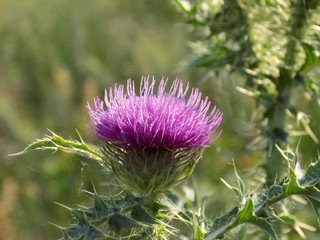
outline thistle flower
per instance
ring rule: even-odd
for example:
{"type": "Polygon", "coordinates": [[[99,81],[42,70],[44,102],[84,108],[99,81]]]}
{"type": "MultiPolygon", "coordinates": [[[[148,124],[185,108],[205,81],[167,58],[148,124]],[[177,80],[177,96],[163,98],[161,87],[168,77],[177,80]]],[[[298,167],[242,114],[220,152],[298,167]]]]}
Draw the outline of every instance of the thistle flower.
{"type": "Polygon", "coordinates": [[[202,100],[202,93],[193,87],[188,95],[189,83],[185,88],[181,80],[176,79],[166,93],[167,79],[161,79],[156,92],[155,88],[156,80],[142,77],[139,94],[136,94],[134,82],[129,79],[126,86],[120,85],[105,91],[104,102],[97,97],[94,100],[94,106],[87,104],[88,112],[92,123],[91,128],[97,139],[103,141],[102,150],[105,156],[105,165],[113,171],[120,182],[130,189],[142,194],[161,191],[189,177],[202,154],[203,149],[220,136],[219,132],[213,141],[210,137],[217,129],[222,119],[222,113],[214,106],[210,111],[210,102],[207,96],[202,100]]]}

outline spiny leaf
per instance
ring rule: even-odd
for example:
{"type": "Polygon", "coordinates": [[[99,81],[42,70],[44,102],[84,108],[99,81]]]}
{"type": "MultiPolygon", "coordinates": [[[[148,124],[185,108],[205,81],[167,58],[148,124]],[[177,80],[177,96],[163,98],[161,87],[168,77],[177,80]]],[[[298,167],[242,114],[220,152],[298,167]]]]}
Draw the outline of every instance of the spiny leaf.
{"type": "Polygon", "coordinates": [[[236,220],[239,223],[241,223],[249,221],[253,215],[254,211],[254,206],[253,202],[251,198],[248,198],[244,205],[240,210],[237,215],[236,220]]]}
{"type": "Polygon", "coordinates": [[[224,215],[215,219],[213,223],[213,227],[212,227],[210,232],[206,235],[205,240],[209,240],[219,238],[223,238],[224,234],[225,233],[230,229],[232,228],[232,224],[234,221],[236,217],[239,210],[237,206],[230,211],[224,215]]]}
{"type": "Polygon", "coordinates": [[[283,193],[283,186],[281,186],[281,182],[280,184],[275,184],[270,187],[270,188],[265,190],[260,193],[257,194],[257,201],[255,205],[255,209],[254,211],[256,216],[260,216],[264,214],[267,209],[268,206],[282,199],[283,193]]]}
{"type": "Polygon", "coordinates": [[[317,218],[319,226],[320,226],[320,201],[317,201],[311,198],[307,198],[307,199],[311,204],[317,216],[317,218]]]}
{"type": "Polygon", "coordinates": [[[18,153],[11,155],[18,155],[23,154],[30,151],[38,151],[49,150],[58,151],[58,150],[78,155],[101,162],[102,162],[102,154],[98,151],[93,149],[86,144],[82,139],[80,135],[79,134],[80,140],[81,141],[71,140],[67,140],[49,130],[52,135],[48,135],[41,139],[39,139],[32,143],[28,146],[22,151],[18,153]]]}
{"type": "Polygon", "coordinates": [[[193,239],[196,240],[203,240],[204,238],[204,233],[198,224],[196,224],[194,230],[194,235],[193,239]]]}
{"type": "Polygon", "coordinates": [[[245,193],[245,186],[243,181],[238,174],[238,173],[236,169],[235,163],[233,161],[235,175],[237,179],[238,183],[238,188],[240,192],[241,196],[240,194],[239,199],[242,199],[245,193]]]}
{"type": "Polygon", "coordinates": [[[300,45],[302,46],[305,53],[305,61],[300,70],[298,71],[303,75],[307,73],[320,65],[319,50],[314,46],[309,44],[303,43],[300,45]]]}
{"type": "Polygon", "coordinates": [[[61,240],[75,240],[82,239],[91,240],[100,239],[105,237],[105,234],[95,227],[91,225],[87,222],[82,222],[80,225],[80,223],[73,225],[69,227],[63,227],[50,223],[54,226],[58,228],[63,231],[63,238],[59,239],[61,240]]]}
{"type": "Polygon", "coordinates": [[[320,223],[320,190],[317,185],[320,181],[320,161],[310,165],[305,175],[300,179],[297,178],[290,160],[288,164],[289,173],[288,177],[283,179],[283,180],[260,193],[254,194],[256,201],[254,205],[252,198],[248,198],[241,208],[236,207],[231,211],[220,217],[215,219],[210,231],[206,236],[206,240],[219,238],[223,238],[225,233],[239,225],[245,223],[253,224],[259,227],[272,239],[277,239],[276,234],[267,218],[262,217],[271,205],[293,195],[299,195],[307,199],[311,203],[315,210],[320,223]]]}
{"type": "Polygon", "coordinates": [[[77,209],[73,209],[71,212],[72,214],[78,222],[79,225],[86,224],[87,220],[85,215],[83,211],[77,209]]]}
{"type": "Polygon", "coordinates": [[[284,158],[285,159],[286,159],[288,164],[292,166],[294,166],[295,161],[296,157],[295,158],[295,153],[293,152],[289,149],[285,150],[281,149],[278,145],[275,145],[275,146],[280,153],[284,158]]]}
{"type": "Polygon", "coordinates": [[[70,239],[79,239],[83,238],[87,240],[93,240],[99,238],[105,237],[105,234],[93,226],[92,226],[87,223],[87,224],[78,225],[70,227],[64,229],[64,232],[66,236],[63,238],[70,239]],[[65,237],[67,236],[68,238],[65,237]]]}
{"type": "Polygon", "coordinates": [[[258,217],[254,217],[248,222],[255,225],[261,229],[272,239],[277,239],[277,236],[275,231],[270,223],[264,218],[258,217]]]}
{"type": "Polygon", "coordinates": [[[311,164],[308,168],[306,173],[299,181],[299,183],[302,187],[310,185],[314,185],[320,183],[320,160],[315,163],[311,164]]]}
{"type": "Polygon", "coordinates": [[[120,233],[121,229],[138,227],[139,225],[137,222],[125,216],[118,213],[115,213],[109,218],[108,223],[110,229],[117,233],[120,233]]]}
{"type": "Polygon", "coordinates": [[[94,195],[94,206],[90,207],[86,213],[86,215],[88,219],[89,222],[94,224],[95,225],[104,222],[108,217],[108,216],[114,212],[111,205],[106,201],[99,195],[95,192],[94,195]]]}
{"type": "Polygon", "coordinates": [[[297,181],[296,176],[294,171],[290,166],[289,168],[289,176],[287,181],[283,186],[284,191],[286,195],[296,194],[303,190],[302,189],[299,185],[297,181]]]}
{"type": "Polygon", "coordinates": [[[234,172],[237,179],[238,187],[231,186],[231,185],[227,183],[224,179],[221,178],[221,181],[230,189],[234,191],[237,196],[237,197],[241,203],[245,193],[245,186],[243,181],[238,174],[236,168],[235,164],[233,161],[234,168],[234,172]]]}
{"type": "Polygon", "coordinates": [[[134,206],[131,213],[131,217],[135,220],[139,221],[140,222],[151,224],[156,224],[157,222],[155,218],[148,213],[146,209],[145,209],[141,206],[134,206]]]}
{"type": "Polygon", "coordinates": [[[240,201],[242,198],[242,194],[239,188],[232,186],[223,179],[221,177],[220,179],[227,187],[233,191],[234,191],[234,192],[237,196],[240,201]]]}
{"type": "Polygon", "coordinates": [[[244,205],[242,209],[238,212],[237,216],[237,220],[238,224],[245,223],[250,223],[255,225],[260,228],[272,239],[277,239],[277,236],[274,230],[269,222],[264,218],[255,216],[254,211],[255,207],[253,202],[251,198],[249,198],[244,205]]]}
{"type": "Polygon", "coordinates": [[[318,85],[316,80],[315,80],[309,76],[305,76],[304,79],[304,88],[309,92],[310,92],[315,95],[318,95],[320,91],[320,89],[318,85]]]}
{"type": "Polygon", "coordinates": [[[300,195],[305,197],[309,199],[309,198],[314,200],[320,202],[320,190],[312,186],[307,186],[309,187],[304,188],[303,194],[302,192],[300,195]]]}

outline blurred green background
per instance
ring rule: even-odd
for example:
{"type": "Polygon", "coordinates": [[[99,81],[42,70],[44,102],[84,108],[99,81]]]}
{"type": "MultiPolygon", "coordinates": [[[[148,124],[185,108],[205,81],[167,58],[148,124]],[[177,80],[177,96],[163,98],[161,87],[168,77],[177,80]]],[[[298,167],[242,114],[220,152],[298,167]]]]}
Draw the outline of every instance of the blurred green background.
{"type": "MultiPolygon", "coordinates": [[[[103,96],[105,88],[133,77],[138,83],[142,75],[153,75],[159,79],[165,75],[172,80],[178,77],[201,89],[225,113],[222,125],[223,134],[205,154],[192,177],[187,183],[195,186],[201,196],[211,196],[207,203],[209,216],[219,214],[235,204],[235,198],[231,191],[221,184],[220,177],[233,184],[234,180],[232,161],[234,161],[244,179],[252,177],[251,167],[255,166],[263,159],[263,153],[250,151],[247,147],[257,133],[254,122],[256,114],[254,101],[238,92],[235,87],[244,83],[240,76],[227,74],[216,75],[199,69],[187,70],[183,68],[183,62],[190,53],[188,42],[193,37],[183,23],[183,19],[170,1],[90,0],[54,0],[39,1],[33,0],[1,0],[0,5],[0,239],[18,240],[23,239],[58,239],[61,235],[60,230],[49,223],[66,226],[70,220],[70,213],[54,203],[57,202],[74,207],[78,204],[90,204],[90,198],[81,190],[92,190],[92,182],[101,194],[109,191],[104,182],[106,175],[97,164],[80,158],[60,153],[53,154],[36,152],[20,156],[8,157],[9,153],[19,152],[30,142],[47,134],[49,129],[65,137],[77,138],[76,128],[87,143],[96,143],[86,127],[87,114],[85,104],[98,95],[103,96]]],[[[308,137],[302,137],[299,147],[304,165],[317,158],[319,147],[308,137]]],[[[316,100],[304,101],[299,97],[300,104],[314,121],[311,125],[317,136],[320,130],[318,122],[320,118],[319,106],[316,100]]],[[[309,224],[316,224],[314,215],[303,216],[309,224]]],[[[291,143],[296,146],[299,138],[291,143]]],[[[257,182],[260,173],[255,172],[257,182]]]]}

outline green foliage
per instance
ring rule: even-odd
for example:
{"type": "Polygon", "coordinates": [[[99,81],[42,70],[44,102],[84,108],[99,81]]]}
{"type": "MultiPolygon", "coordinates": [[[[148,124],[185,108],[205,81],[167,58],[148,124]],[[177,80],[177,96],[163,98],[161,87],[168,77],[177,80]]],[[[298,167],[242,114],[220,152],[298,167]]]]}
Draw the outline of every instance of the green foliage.
{"type": "MultiPolygon", "coordinates": [[[[269,1],[226,0],[220,1],[194,1],[176,0],[177,6],[183,13],[187,22],[198,35],[194,43],[194,53],[187,63],[187,67],[204,67],[219,73],[225,71],[236,72],[245,77],[247,91],[242,91],[255,98],[257,105],[262,112],[258,124],[261,133],[257,138],[264,138],[263,145],[258,148],[267,149],[266,160],[263,166],[267,174],[267,185],[271,185],[275,180],[279,180],[282,175],[281,157],[274,147],[275,143],[284,146],[288,143],[288,136],[293,135],[288,127],[289,124],[295,125],[299,120],[299,111],[293,101],[293,92],[302,85],[312,94],[317,94],[319,81],[310,78],[310,72],[314,71],[319,65],[319,55],[320,37],[318,29],[320,21],[319,11],[320,7],[319,1],[313,0],[305,2],[301,0],[269,1]],[[287,115],[289,109],[295,121],[290,123],[287,115]]],[[[308,122],[304,122],[303,126],[305,131],[317,143],[319,141],[311,129],[308,122]]]]}
{"type": "Polygon", "coordinates": [[[67,140],[54,133],[50,131],[50,132],[53,136],[47,136],[41,139],[39,139],[35,141],[28,146],[21,152],[16,154],[12,154],[12,156],[23,154],[27,152],[34,151],[45,150],[49,150],[58,151],[58,150],[69,153],[74,154],[90,159],[95,160],[101,163],[103,161],[101,152],[99,150],[95,150],[91,148],[84,142],[79,133],[78,133],[80,140],[80,142],[75,140],[67,140]]]}
{"type": "MultiPolygon", "coordinates": [[[[115,201],[110,209],[105,202],[113,187],[99,168],[100,164],[88,165],[84,158],[99,160],[100,151],[90,145],[86,148],[83,142],[70,140],[53,135],[38,141],[48,151],[66,151],[71,154],[46,155],[39,153],[7,158],[7,154],[19,151],[28,143],[39,136],[48,127],[63,135],[76,127],[87,140],[89,133],[84,125],[85,111],[85,102],[100,94],[104,88],[131,77],[138,81],[142,74],[176,77],[177,63],[188,53],[185,43],[189,37],[195,51],[187,65],[205,67],[205,71],[184,71],[178,76],[201,88],[224,111],[223,135],[215,147],[207,150],[202,161],[196,168],[193,180],[200,183],[198,191],[204,196],[191,199],[177,195],[152,206],[133,200],[133,207],[121,215],[139,224],[137,228],[144,228],[143,237],[170,235],[178,240],[177,228],[185,238],[202,239],[212,233],[214,224],[220,222],[220,235],[230,228],[223,222],[233,222],[240,211],[252,201],[254,209],[269,209],[255,218],[262,218],[265,231],[270,219],[279,237],[277,225],[285,226],[286,239],[318,239],[320,208],[316,175],[319,176],[318,162],[312,164],[301,177],[298,166],[293,167],[301,192],[317,213],[318,223],[313,221],[313,215],[307,206],[298,204],[294,200],[277,202],[284,191],[283,184],[289,182],[287,177],[273,185],[273,180],[267,190],[261,191],[260,200],[249,194],[257,192],[257,184],[262,184],[260,170],[251,168],[265,159],[257,152],[250,152],[246,148],[253,136],[260,134],[250,145],[254,150],[267,148],[266,138],[273,143],[285,138],[294,146],[296,141],[292,136],[302,137],[299,150],[302,155],[301,164],[308,165],[318,151],[319,126],[315,120],[320,118],[318,101],[319,87],[319,13],[318,1],[246,1],[177,1],[188,23],[195,33],[188,35],[180,25],[173,24],[181,21],[180,17],[168,2],[105,1],[93,0],[88,4],[83,1],[47,1],[40,4],[36,0],[17,1],[5,0],[0,3],[2,20],[0,24],[0,150],[0,239],[56,239],[61,233],[47,224],[50,220],[66,226],[68,215],[60,208],[52,205],[52,201],[87,204],[88,199],[78,192],[83,189],[91,189],[94,181],[102,195],[92,193],[92,207],[68,208],[75,220],[68,228],[70,237],[86,236],[90,239],[105,234],[99,227],[108,224],[107,218],[118,205],[123,206],[122,198],[112,197],[115,201]],[[265,117],[279,116],[275,123],[280,122],[280,115],[274,113],[280,103],[284,103],[286,112],[284,128],[288,135],[266,128],[268,121],[265,117]],[[240,204],[229,213],[214,219],[236,199],[218,181],[222,177],[228,182],[235,179],[236,187],[230,186],[240,204]],[[279,97],[284,85],[278,83],[279,77],[292,82],[289,102],[279,97]],[[254,175],[241,179],[233,174],[232,166],[228,164],[234,158],[241,176],[244,169],[254,171],[254,175]],[[252,97],[258,105],[253,106],[252,100],[240,95],[235,88],[252,97]],[[301,227],[318,232],[301,234],[301,227]],[[301,221],[306,221],[318,228],[307,227],[301,221]],[[201,76],[214,69],[216,74],[201,76]],[[167,224],[155,224],[159,219],[167,224]],[[293,21],[293,11],[298,21],[293,21]],[[272,218],[267,220],[265,213],[272,218]],[[273,199],[273,203],[266,200],[273,199]]],[[[247,222],[224,234],[228,239],[254,239],[259,234],[250,235],[251,223],[247,222]]],[[[297,188],[294,180],[284,190],[291,194],[297,188]]],[[[119,239],[119,235],[110,229],[109,239],[119,239]]],[[[133,229],[124,228],[119,232],[124,235],[133,229]]],[[[283,175],[293,175],[289,172],[282,171],[283,175]]],[[[142,236],[131,235],[132,240],[142,236]]],[[[250,211],[243,216],[251,217],[250,211]]]]}
{"type": "Polygon", "coordinates": [[[156,202],[148,201],[148,198],[137,198],[128,192],[124,192],[116,197],[110,198],[102,196],[95,192],[93,193],[94,205],[88,208],[84,207],[80,209],[74,209],[66,207],[71,213],[76,223],[69,227],[58,227],[63,230],[64,235],[63,239],[99,239],[103,238],[108,239],[116,239],[121,236],[130,239],[137,239],[143,236],[143,239],[154,239],[155,236],[164,240],[169,233],[165,231],[161,232],[153,231],[154,225],[163,225],[166,218],[170,218],[170,213],[168,208],[165,208],[156,202]]]}
{"type": "MultiPolygon", "coordinates": [[[[295,171],[295,155],[290,151],[283,151],[280,149],[282,155],[285,156],[288,164],[288,176],[279,182],[258,193],[245,194],[245,187],[243,182],[236,170],[235,173],[239,187],[232,187],[225,182],[228,187],[233,190],[239,199],[240,205],[234,208],[223,216],[215,218],[212,223],[207,219],[198,215],[181,205],[177,212],[177,205],[173,201],[179,201],[179,197],[170,194],[166,196],[167,202],[159,204],[159,196],[156,197],[151,194],[140,197],[136,197],[129,192],[124,191],[119,195],[115,197],[104,197],[95,192],[93,194],[93,206],[79,209],[65,208],[69,209],[76,222],[72,227],[61,228],[64,234],[64,239],[95,239],[122,236],[130,238],[136,236],[145,236],[145,239],[160,238],[167,239],[171,235],[177,235],[181,234],[178,229],[174,229],[174,234],[168,231],[170,224],[170,219],[176,219],[192,229],[194,239],[217,239],[222,238],[231,230],[243,224],[252,224],[263,230],[271,239],[278,239],[272,223],[276,217],[274,214],[274,205],[294,195],[298,195],[304,198],[310,202],[316,211],[319,220],[320,191],[318,185],[320,182],[320,161],[318,161],[308,167],[305,173],[301,178],[297,178],[295,171]],[[163,226],[166,231],[160,232],[155,231],[158,225],[163,226]],[[203,229],[199,226],[206,226],[203,229]]],[[[54,133],[52,138],[47,137],[44,139],[36,141],[28,146],[22,153],[33,151],[52,150],[53,145],[55,150],[66,151],[70,153],[84,155],[95,160],[101,154],[89,148],[80,137],[82,143],[71,140],[67,141],[54,133]]],[[[288,221],[289,216],[282,216],[283,222],[288,221]]]]}
{"type": "Polygon", "coordinates": [[[261,192],[252,194],[246,196],[246,199],[240,207],[236,207],[224,215],[215,219],[209,233],[206,237],[207,240],[223,237],[225,233],[239,225],[249,223],[257,226],[263,230],[271,239],[278,239],[277,235],[272,225],[272,219],[274,219],[274,212],[272,209],[273,205],[293,195],[299,195],[306,199],[313,204],[319,220],[319,211],[318,207],[320,202],[320,191],[317,184],[320,182],[319,174],[320,168],[320,161],[318,161],[314,164],[311,164],[302,178],[298,179],[297,178],[294,170],[288,162],[289,176],[284,179],[280,182],[261,192]]]}
{"type": "MultiPolygon", "coordinates": [[[[317,173],[310,173],[318,170],[317,163],[310,166],[303,178],[297,179],[296,172],[301,171],[293,166],[297,160],[291,157],[296,156],[275,147],[286,148],[291,136],[301,136],[300,133],[309,135],[316,144],[320,141],[311,129],[309,117],[299,109],[299,102],[302,94],[311,94],[314,100],[318,98],[319,90],[319,78],[312,73],[317,71],[319,66],[319,51],[320,41],[318,28],[320,21],[319,11],[320,7],[319,1],[302,1],[298,0],[276,1],[251,1],[241,0],[231,1],[227,0],[217,1],[192,1],[176,0],[177,6],[185,16],[186,22],[197,35],[193,43],[193,54],[185,64],[189,67],[199,67],[222,74],[226,72],[235,72],[245,78],[245,87],[238,87],[242,92],[255,99],[259,112],[253,113],[261,118],[256,123],[260,130],[259,134],[253,142],[254,149],[263,149],[265,153],[265,159],[261,165],[266,173],[266,184],[268,188],[259,194],[244,195],[243,184],[236,173],[238,187],[231,186],[224,180],[225,185],[236,193],[237,198],[242,204],[221,217],[216,218],[208,238],[222,237],[225,232],[244,222],[255,224],[261,227],[271,239],[277,239],[276,228],[272,228],[271,223],[280,214],[278,209],[270,206],[292,195],[302,196],[315,207],[317,215],[319,214],[317,199],[319,194],[317,173]],[[283,179],[282,160],[283,155],[288,162],[288,176],[283,179]],[[304,131],[298,132],[301,125],[304,131]],[[304,185],[305,181],[311,185],[304,185]],[[301,91],[302,84],[304,92],[301,91]]],[[[305,239],[298,220],[292,220],[292,227],[301,237],[305,239]]],[[[290,219],[294,219],[290,216],[285,215],[290,219]]]]}

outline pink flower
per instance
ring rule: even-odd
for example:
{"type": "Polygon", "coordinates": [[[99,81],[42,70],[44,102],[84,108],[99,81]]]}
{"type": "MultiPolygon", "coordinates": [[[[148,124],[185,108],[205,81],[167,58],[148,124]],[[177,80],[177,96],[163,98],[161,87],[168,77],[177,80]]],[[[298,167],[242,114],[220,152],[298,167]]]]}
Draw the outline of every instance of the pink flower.
{"type": "Polygon", "coordinates": [[[129,79],[126,86],[122,85],[116,86],[105,92],[104,102],[97,97],[94,100],[94,106],[87,104],[88,111],[91,121],[91,128],[96,137],[103,142],[102,151],[105,157],[104,162],[108,169],[112,170],[118,180],[128,188],[141,195],[160,192],[176,184],[189,177],[202,155],[203,149],[219,137],[220,131],[212,141],[210,137],[218,128],[222,119],[222,114],[215,106],[210,110],[210,102],[207,97],[203,98],[201,92],[193,87],[188,93],[189,85],[185,87],[179,78],[175,80],[168,91],[166,91],[167,80],[162,79],[155,92],[156,79],[142,78],[139,93],[136,94],[134,82],[129,79]]]}
{"type": "Polygon", "coordinates": [[[209,108],[211,103],[207,97],[201,100],[202,94],[198,89],[192,88],[189,98],[188,96],[189,84],[184,89],[182,81],[176,78],[168,92],[164,91],[168,81],[164,79],[161,80],[157,91],[154,90],[156,82],[154,78],[151,81],[147,78],[142,78],[139,94],[135,94],[135,89],[134,82],[129,79],[126,86],[122,85],[116,86],[108,92],[106,90],[104,102],[97,97],[94,101],[94,108],[87,104],[89,115],[93,125],[93,130],[97,138],[105,142],[111,142],[127,149],[145,149],[150,148],[157,149],[161,148],[166,149],[195,148],[207,146],[213,141],[209,138],[218,127],[222,119],[222,113],[218,111],[215,106],[211,111],[209,108]]]}

